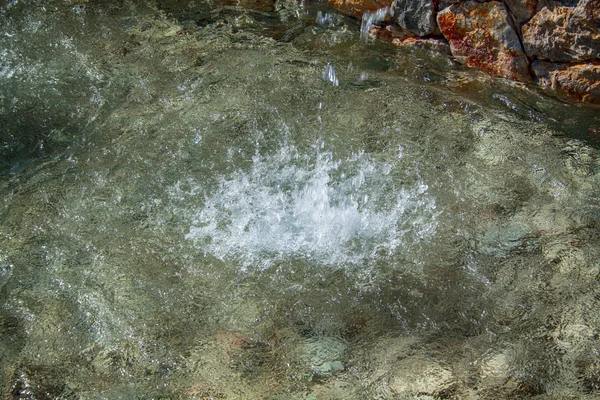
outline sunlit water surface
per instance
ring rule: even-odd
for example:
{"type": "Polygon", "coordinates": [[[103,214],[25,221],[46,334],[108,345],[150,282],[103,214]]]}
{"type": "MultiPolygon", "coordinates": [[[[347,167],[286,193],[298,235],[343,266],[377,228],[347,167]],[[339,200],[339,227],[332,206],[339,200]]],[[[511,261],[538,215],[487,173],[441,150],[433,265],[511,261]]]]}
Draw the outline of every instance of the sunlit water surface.
{"type": "Polygon", "coordinates": [[[542,92],[461,68],[444,57],[361,40],[360,23],[335,13],[324,4],[286,2],[245,4],[159,1],[154,5],[132,2],[13,1],[0,2],[0,114],[2,142],[0,168],[0,365],[2,398],[139,399],[415,399],[596,398],[600,393],[600,290],[600,161],[598,157],[598,110],[570,104],[542,92]]]}

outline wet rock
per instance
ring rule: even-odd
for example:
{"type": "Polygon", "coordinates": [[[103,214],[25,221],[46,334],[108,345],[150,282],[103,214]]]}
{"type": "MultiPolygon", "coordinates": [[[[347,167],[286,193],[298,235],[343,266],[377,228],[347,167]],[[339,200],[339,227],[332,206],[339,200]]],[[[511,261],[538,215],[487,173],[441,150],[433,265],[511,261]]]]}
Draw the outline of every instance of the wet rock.
{"type": "Polygon", "coordinates": [[[518,24],[521,25],[530,20],[534,14],[538,6],[539,0],[504,0],[505,3],[518,24]]]}
{"type": "MultiPolygon", "coordinates": [[[[586,344],[594,343],[596,332],[592,327],[580,322],[570,322],[564,321],[567,323],[562,326],[558,327],[556,331],[552,332],[552,336],[558,347],[566,351],[573,351],[581,348],[586,344]]],[[[571,319],[568,316],[567,319],[571,319]]]]}
{"type": "Polygon", "coordinates": [[[549,87],[561,94],[578,101],[594,104],[600,104],[600,62],[576,64],[557,64],[540,61],[536,61],[532,64],[532,68],[537,78],[542,85],[549,87]]]}
{"type": "Polygon", "coordinates": [[[403,28],[415,33],[420,36],[424,36],[429,34],[434,31],[436,24],[434,12],[435,10],[434,2],[431,0],[395,0],[392,4],[392,8],[395,21],[403,28]]]}
{"type": "MultiPolygon", "coordinates": [[[[340,379],[328,380],[323,383],[324,384],[314,386],[312,398],[316,400],[352,399],[356,398],[357,388],[352,383],[340,379]]],[[[301,400],[308,400],[312,397],[306,397],[301,400]]]]}
{"type": "Polygon", "coordinates": [[[415,37],[415,34],[398,26],[394,24],[379,24],[377,25],[372,25],[369,29],[369,36],[375,38],[379,40],[396,42],[396,40],[400,41],[404,41],[406,39],[415,37]]]}
{"type": "Polygon", "coordinates": [[[347,349],[347,345],[338,339],[326,337],[320,337],[309,340],[300,347],[301,353],[301,357],[307,365],[317,376],[326,377],[333,375],[335,373],[344,369],[344,364],[340,361],[347,349]]]}
{"type": "Polygon", "coordinates": [[[344,13],[355,17],[361,19],[365,12],[372,12],[382,8],[389,7],[390,5],[390,0],[328,0],[329,3],[335,8],[344,13]]]}
{"type": "Polygon", "coordinates": [[[394,38],[392,41],[395,45],[401,46],[409,48],[418,48],[434,52],[440,54],[449,56],[451,54],[449,45],[445,40],[436,38],[429,38],[411,37],[402,39],[398,38],[394,38]]]}
{"type": "Polygon", "coordinates": [[[558,2],[549,2],[526,24],[522,27],[523,43],[526,53],[539,59],[558,62],[581,61],[600,59],[600,2],[596,0],[578,0],[575,6],[565,6],[558,2]]]}
{"type": "Polygon", "coordinates": [[[484,358],[476,363],[479,367],[480,378],[485,382],[486,386],[498,386],[504,384],[510,377],[510,357],[507,351],[502,351],[498,352],[492,352],[491,354],[487,354],[484,358]]]}
{"type": "Polygon", "coordinates": [[[393,392],[401,396],[439,396],[444,393],[448,392],[453,383],[453,376],[452,372],[435,361],[421,356],[413,356],[402,360],[396,367],[393,375],[390,380],[390,387],[393,392]]]}
{"type": "Polygon", "coordinates": [[[388,28],[394,26],[385,22],[384,22],[389,16],[389,8],[387,7],[385,8],[381,8],[374,12],[365,12],[362,17],[360,32],[361,32],[361,40],[368,41],[369,37],[374,37],[378,38],[377,34],[373,34],[372,31],[373,27],[378,26],[384,27],[387,26],[388,28]]]}
{"type": "Polygon", "coordinates": [[[438,24],[443,34],[450,44],[451,53],[458,61],[467,65],[487,72],[491,74],[517,80],[526,81],[531,79],[528,68],[529,62],[522,48],[517,34],[509,23],[509,17],[505,7],[502,3],[494,1],[486,3],[478,3],[471,1],[450,6],[440,12],[437,17],[438,24]]]}
{"type": "Polygon", "coordinates": [[[511,222],[508,226],[502,227],[494,225],[485,233],[481,240],[481,250],[487,254],[499,258],[503,258],[507,256],[512,252],[525,251],[531,251],[535,246],[527,241],[530,234],[530,228],[525,224],[518,222],[511,222]]]}

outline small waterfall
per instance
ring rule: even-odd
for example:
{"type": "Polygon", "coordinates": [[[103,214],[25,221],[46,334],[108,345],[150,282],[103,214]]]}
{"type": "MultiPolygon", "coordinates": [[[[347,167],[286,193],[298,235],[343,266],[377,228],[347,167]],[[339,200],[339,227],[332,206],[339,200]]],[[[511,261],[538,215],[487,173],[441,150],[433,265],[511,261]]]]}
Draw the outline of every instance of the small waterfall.
{"type": "Polygon", "coordinates": [[[336,75],[336,71],[334,66],[329,63],[325,66],[325,68],[323,72],[323,78],[327,81],[333,84],[333,86],[337,86],[339,85],[339,81],[336,75]]]}
{"type": "Polygon", "coordinates": [[[323,13],[320,11],[318,11],[316,19],[316,23],[319,25],[323,25],[325,26],[330,25],[334,25],[335,23],[335,18],[333,14],[331,13],[323,13]]]}
{"type": "Polygon", "coordinates": [[[369,38],[369,31],[371,26],[384,20],[390,12],[390,7],[385,7],[379,9],[374,12],[366,12],[363,14],[361,26],[360,33],[361,40],[367,42],[369,38]]]}

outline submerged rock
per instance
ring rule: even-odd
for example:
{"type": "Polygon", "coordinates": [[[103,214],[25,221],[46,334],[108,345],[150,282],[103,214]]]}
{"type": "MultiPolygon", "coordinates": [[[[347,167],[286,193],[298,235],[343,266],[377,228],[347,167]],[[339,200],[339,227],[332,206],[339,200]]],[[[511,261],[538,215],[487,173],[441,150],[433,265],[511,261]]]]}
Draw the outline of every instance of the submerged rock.
{"type": "Polygon", "coordinates": [[[528,68],[528,60],[522,48],[517,34],[509,23],[509,17],[505,7],[502,3],[494,1],[486,3],[478,3],[471,1],[450,6],[439,13],[437,19],[441,31],[450,44],[452,55],[460,62],[470,67],[474,67],[494,75],[500,76],[515,80],[526,81],[531,79],[528,68]]]}
{"type": "Polygon", "coordinates": [[[403,396],[428,396],[437,397],[449,391],[454,382],[453,375],[450,369],[444,367],[436,361],[420,356],[413,356],[402,360],[396,367],[393,375],[390,380],[390,387],[394,393],[403,396]]]}
{"type": "Polygon", "coordinates": [[[600,62],[576,64],[558,64],[540,61],[535,61],[532,65],[532,69],[542,85],[549,87],[561,94],[565,95],[575,100],[593,104],[600,104],[600,62]]]}
{"type": "Polygon", "coordinates": [[[528,241],[528,237],[531,233],[530,228],[524,223],[514,222],[505,227],[493,226],[484,234],[481,240],[481,250],[485,253],[500,258],[506,257],[511,253],[533,251],[534,245],[528,241]]]}
{"type": "Polygon", "coordinates": [[[550,2],[543,8],[522,28],[524,48],[527,54],[542,60],[561,62],[582,61],[600,59],[600,0],[579,0],[574,7],[565,6],[558,2],[550,2]]]}
{"type": "Polygon", "coordinates": [[[300,347],[301,353],[301,358],[316,376],[326,377],[330,376],[338,372],[344,370],[344,366],[342,360],[347,349],[347,345],[338,339],[327,337],[320,337],[309,340],[300,347]]]}
{"type": "Polygon", "coordinates": [[[435,13],[435,6],[433,0],[394,0],[392,6],[393,14],[397,23],[403,28],[422,36],[430,34],[436,28],[435,13]]]}

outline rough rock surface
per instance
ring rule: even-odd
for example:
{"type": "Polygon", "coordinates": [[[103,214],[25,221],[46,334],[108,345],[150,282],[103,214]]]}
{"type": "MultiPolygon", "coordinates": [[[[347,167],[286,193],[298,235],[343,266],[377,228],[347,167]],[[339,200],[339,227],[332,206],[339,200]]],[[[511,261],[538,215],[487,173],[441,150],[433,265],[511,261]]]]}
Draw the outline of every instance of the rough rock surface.
{"type": "Polygon", "coordinates": [[[575,100],[600,105],[600,62],[581,64],[557,64],[540,61],[536,61],[531,65],[534,71],[541,84],[549,87],[575,100]]]}
{"type": "Polygon", "coordinates": [[[382,8],[390,6],[390,0],[328,0],[329,3],[335,8],[344,13],[355,17],[361,19],[365,12],[372,12],[382,8]]]}
{"type": "Polygon", "coordinates": [[[531,19],[535,12],[539,2],[539,0],[504,0],[511,13],[515,19],[515,22],[521,25],[531,19]]]}
{"type": "Polygon", "coordinates": [[[600,0],[506,0],[500,1],[464,0],[328,0],[336,9],[360,19],[365,13],[391,6],[392,22],[373,24],[368,32],[371,37],[392,42],[398,46],[423,48],[442,54],[450,54],[459,62],[495,75],[519,81],[530,81],[533,73],[541,85],[547,86],[575,100],[599,105],[598,92],[600,53],[600,0]],[[536,59],[532,69],[530,63],[536,59]]]}
{"type": "Polygon", "coordinates": [[[522,28],[523,42],[526,53],[539,59],[558,62],[583,61],[600,59],[600,0],[579,0],[574,7],[565,6],[555,1],[549,2],[526,24],[522,28]]]}
{"type": "Polygon", "coordinates": [[[448,7],[440,12],[437,17],[438,24],[443,34],[449,42],[452,54],[461,62],[468,66],[478,68],[491,74],[517,80],[525,81],[530,79],[527,57],[523,51],[517,34],[509,24],[509,17],[505,7],[502,3],[494,1],[486,3],[478,3],[470,1],[448,7]]]}
{"type": "Polygon", "coordinates": [[[451,54],[449,46],[443,39],[435,38],[408,37],[403,39],[397,38],[393,38],[392,42],[396,45],[401,46],[408,48],[418,48],[423,49],[437,53],[445,55],[449,55],[451,54]]]}
{"type": "Polygon", "coordinates": [[[417,34],[417,35],[424,36],[430,34],[436,27],[435,14],[435,6],[433,0],[394,0],[392,7],[394,18],[401,27],[417,34]]]}
{"type": "Polygon", "coordinates": [[[377,25],[372,25],[369,30],[369,35],[378,39],[379,40],[387,41],[404,40],[408,38],[414,38],[415,34],[396,25],[388,24],[379,24],[377,25]]]}

